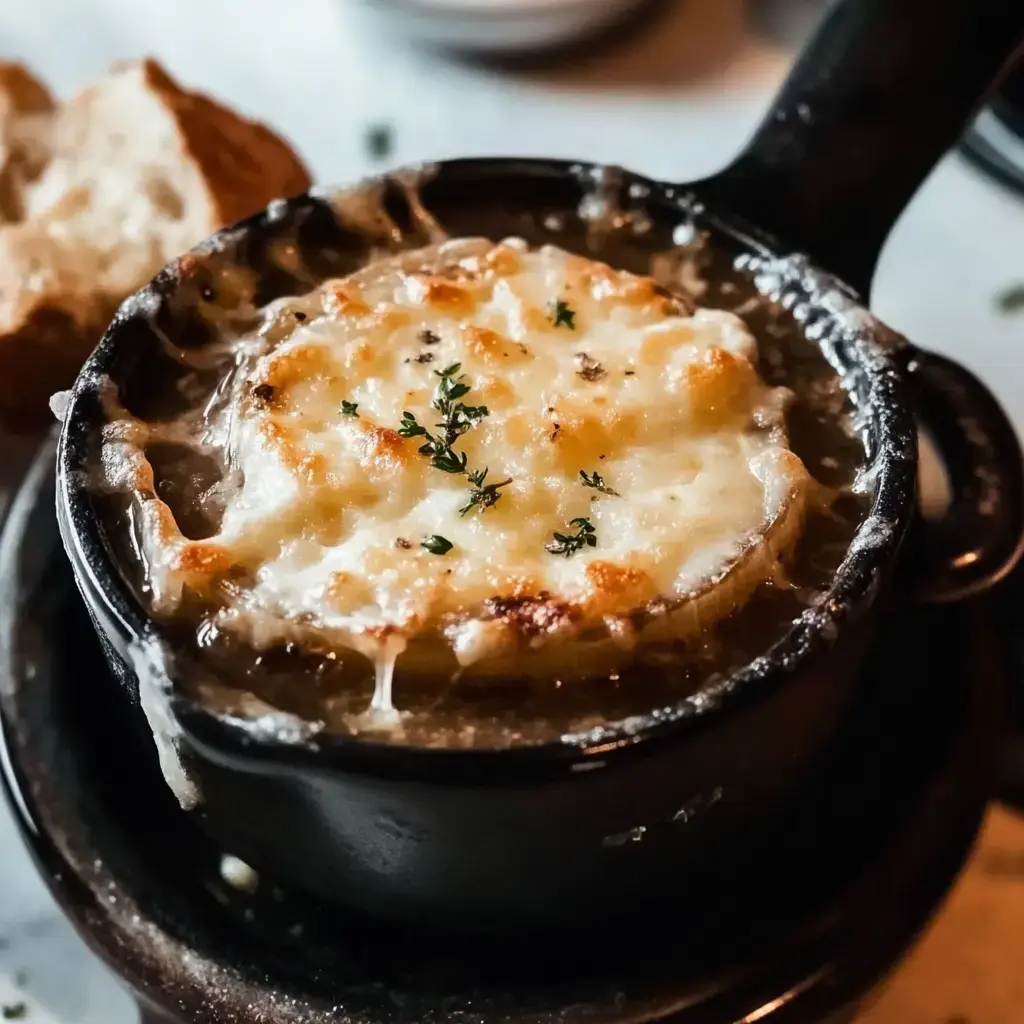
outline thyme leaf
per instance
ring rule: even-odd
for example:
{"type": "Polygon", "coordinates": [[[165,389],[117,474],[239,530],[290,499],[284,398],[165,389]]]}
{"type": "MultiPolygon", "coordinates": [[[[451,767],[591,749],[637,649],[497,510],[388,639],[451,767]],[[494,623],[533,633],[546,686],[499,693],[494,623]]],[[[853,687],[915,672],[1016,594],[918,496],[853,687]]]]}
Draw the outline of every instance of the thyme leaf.
{"type": "Polygon", "coordinates": [[[429,440],[419,448],[419,453],[430,457],[431,466],[447,473],[454,474],[460,474],[466,471],[468,459],[466,452],[457,452],[447,443],[428,434],[429,440]]]}
{"type": "Polygon", "coordinates": [[[402,420],[397,431],[402,437],[409,438],[428,434],[426,429],[419,424],[413,414],[404,410],[402,420]]]}
{"type": "Polygon", "coordinates": [[[559,299],[550,304],[551,322],[554,327],[565,327],[571,330],[575,330],[575,319],[576,313],[567,303],[559,299]]]}
{"type": "Polygon", "coordinates": [[[589,475],[584,470],[580,470],[580,475],[584,487],[592,488],[604,494],[615,496],[621,496],[619,493],[608,486],[603,478],[595,471],[589,475]]]}
{"type": "Polygon", "coordinates": [[[452,542],[440,535],[429,535],[421,542],[421,546],[427,550],[431,554],[442,556],[448,553],[454,546],[452,542]]]}
{"type": "Polygon", "coordinates": [[[511,478],[505,480],[498,483],[486,484],[485,480],[488,473],[488,468],[481,471],[474,471],[467,474],[469,482],[474,488],[470,493],[470,501],[460,509],[460,515],[464,516],[474,508],[479,508],[481,513],[496,504],[501,496],[500,489],[512,482],[511,478]]]}
{"type": "Polygon", "coordinates": [[[550,553],[568,558],[585,547],[596,547],[597,542],[595,529],[587,517],[578,517],[571,520],[568,525],[577,528],[575,534],[565,534],[554,532],[552,541],[545,545],[545,549],[550,553]]]}

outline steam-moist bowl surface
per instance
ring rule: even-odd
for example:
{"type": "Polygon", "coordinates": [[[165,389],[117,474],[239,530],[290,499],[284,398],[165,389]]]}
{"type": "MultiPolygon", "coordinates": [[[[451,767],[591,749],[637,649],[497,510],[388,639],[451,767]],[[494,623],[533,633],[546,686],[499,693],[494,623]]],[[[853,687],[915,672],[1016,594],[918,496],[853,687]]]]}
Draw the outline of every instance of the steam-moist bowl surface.
{"type": "MultiPolygon", "coordinates": [[[[181,380],[180,368],[168,358],[168,341],[200,351],[212,339],[207,318],[199,313],[207,289],[250,288],[259,302],[308,291],[310,284],[358,270],[373,252],[430,246],[446,235],[516,236],[536,245],[550,242],[598,256],[611,243],[636,256],[669,251],[687,232],[710,230],[748,253],[746,264],[761,290],[796,311],[809,336],[822,344],[853,397],[868,446],[866,477],[874,488],[872,506],[830,588],[766,653],[733,673],[668,706],[564,736],[556,744],[535,746],[535,753],[577,749],[591,742],[630,740],[647,731],[659,732],[766,687],[776,671],[792,672],[806,658],[832,642],[844,617],[870,602],[903,532],[912,491],[914,450],[909,414],[899,394],[898,340],[868,316],[834,282],[797,260],[775,260],[755,238],[731,231],[696,207],[693,197],[618,172],[550,163],[465,161],[396,176],[356,190],[273,205],[268,212],[216,237],[194,256],[171,268],[125,307],[78,382],[69,407],[61,449],[62,486],[74,526],[72,542],[96,588],[121,633],[147,634],[152,628],[113,561],[85,476],[108,381],[117,381],[120,401],[128,408],[139,401],[147,380],[181,380]]],[[[344,743],[341,739],[304,734],[316,750],[344,743]]],[[[217,716],[224,729],[244,732],[248,723],[231,716],[217,716]]],[[[271,731],[267,742],[285,741],[271,731]]]]}

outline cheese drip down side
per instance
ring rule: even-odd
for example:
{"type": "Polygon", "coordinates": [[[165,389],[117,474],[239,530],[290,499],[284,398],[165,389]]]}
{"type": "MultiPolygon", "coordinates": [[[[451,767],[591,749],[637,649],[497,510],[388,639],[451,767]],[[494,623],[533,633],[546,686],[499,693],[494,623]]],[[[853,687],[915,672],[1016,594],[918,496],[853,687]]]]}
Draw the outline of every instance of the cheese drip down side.
{"type": "Polygon", "coordinates": [[[372,650],[374,666],[374,690],[369,706],[361,715],[350,717],[349,723],[354,732],[377,731],[388,731],[401,727],[401,717],[395,705],[393,687],[396,661],[405,648],[405,640],[399,636],[393,636],[382,641],[372,650]]]}
{"type": "Polygon", "coordinates": [[[259,650],[292,641],[322,650],[356,650],[378,663],[374,712],[387,715],[394,658],[401,672],[579,676],[608,671],[639,642],[696,636],[739,607],[796,545],[814,484],[785,438],[786,389],[768,387],[756,372],[757,344],[737,315],[698,308],[642,278],[550,246],[532,250],[518,240],[461,239],[376,261],[357,273],[265,308],[259,327],[230,341],[235,354],[214,402],[187,421],[142,424],[121,413],[109,427],[103,451],[108,480],[133,489],[136,545],[146,568],[148,601],[157,616],[173,616],[194,596],[214,627],[259,650]],[[154,486],[145,447],[168,437],[221,460],[224,478],[201,499],[215,507],[208,537],[188,539],[154,486]],[[445,416],[445,388],[458,390],[445,416]]]}

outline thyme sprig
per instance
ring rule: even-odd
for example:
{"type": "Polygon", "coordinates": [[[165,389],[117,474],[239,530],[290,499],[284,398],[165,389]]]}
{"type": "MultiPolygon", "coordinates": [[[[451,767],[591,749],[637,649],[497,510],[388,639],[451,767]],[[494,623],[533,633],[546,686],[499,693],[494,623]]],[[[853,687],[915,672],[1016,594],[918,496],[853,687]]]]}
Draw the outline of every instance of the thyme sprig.
{"type": "Polygon", "coordinates": [[[577,528],[576,533],[570,535],[554,532],[552,541],[545,545],[545,549],[550,553],[568,558],[585,547],[596,547],[597,542],[595,529],[589,519],[585,517],[578,517],[571,520],[568,525],[577,528]]]}
{"type": "Polygon", "coordinates": [[[402,420],[398,429],[400,436],[407,438],[422,436],[427,439],[418,450],[421,455],[428,456],[433,467],[448,473],[459,474],[466,472],[468,459],[466,453],[455,451],[445,438],[432,435],[416,419],[410,412],[404,411],[402,420]]]}
{"type": "Polygon", "coordinates": [[[441,379],[432,405],[443,417],[442,421],[434,425],[443,429],[445,443],[450,445],[490,413],[486,406],[468,406],[458,400],[468,394],[471,389],[469,384],[465,383],[465,375],[459,375],[461,363],[454,363],[442,370],[433,372],[441,379]]]}
{"type": "Polygon", "coordinates": [[[443,418],[433,425],[441,431],[435,435],[426,429],[411,412],[405,410],[398,431],[401,437],[424,437],[425,441],[418,450],[420,454],[429,457],[432,466],[450,474],[466,474],[471,485],[470,500],[459,512],[464,516],[475,507],[482,512],[494,505],[501,496],[500,489],[510,483],[511,479],[497,483],[485,484],[488,469],[469,471],[467,454],[452,447],[457,440],[489,414],[488,407],[467,405],[460,400],[472,389],[460,373],[461,363],[454,363],[434,374],[440,378],[432,406],[443,418]]]}

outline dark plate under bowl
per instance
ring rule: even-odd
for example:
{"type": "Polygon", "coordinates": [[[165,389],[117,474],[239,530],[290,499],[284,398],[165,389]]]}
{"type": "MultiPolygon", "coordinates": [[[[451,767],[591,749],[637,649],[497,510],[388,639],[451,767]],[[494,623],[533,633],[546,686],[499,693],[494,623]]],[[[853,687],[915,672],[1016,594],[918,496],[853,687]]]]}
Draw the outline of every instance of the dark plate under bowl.
{"type": "Polygon", "coordinates": [[[847,1019],[860,999],[892,968],[946,892],[976,834],[992,779],[1003,694],[1003,667],[993,645],[983,604],[918,612],[883,630],[862,674],[865,702],[817,782],[758,867],[756,886],[740,878],[709,916],[675,915],[660,932],[606,930],[598,942],[564,943],[538,934],[527,947],[410,932],[334,911],[265,876],[252,896],[225,886],[218,870],[222,851],[176,804],[164,784],[151,742],[138,734],[118,682],[111,676],[60,546],[53,508],[52,450],[45,450],[12,510],[0,550],[0,707],[2,775],[23,831],[51,890],[85,938],[151,1008],[188,1024],[281,1020],[305,1024],[485,1024],[666,1021],[688,1024],[763,1021],[773,1024],[820,1024],[847,1019]],[[884,733],[873,730],[876,709],[891,723],[884,733]]]}

